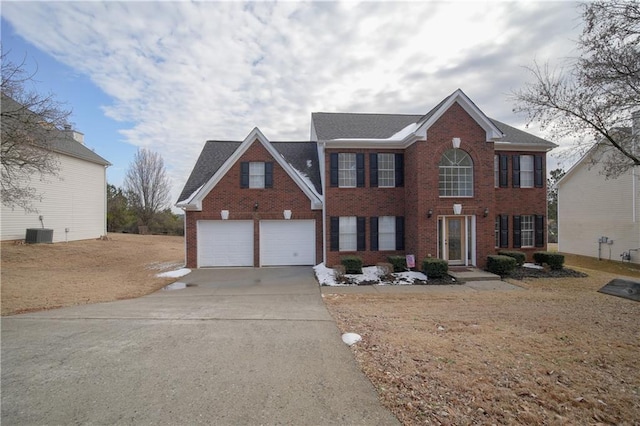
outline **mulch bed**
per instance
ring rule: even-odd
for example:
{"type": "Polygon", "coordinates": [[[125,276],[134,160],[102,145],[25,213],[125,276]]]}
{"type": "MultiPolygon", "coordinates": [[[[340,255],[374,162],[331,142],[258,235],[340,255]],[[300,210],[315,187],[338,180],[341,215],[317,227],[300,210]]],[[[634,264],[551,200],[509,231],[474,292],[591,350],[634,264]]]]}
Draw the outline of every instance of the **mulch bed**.
{"type": "Polygon", "coordinates": [[[521,267],[517,267],[514,271],[502,278],[511,278],[519,280],[526,278],[583,278],[588,276],[587,274],[568,268],[563,268],[560,270],[540,269],[521,267]]]}

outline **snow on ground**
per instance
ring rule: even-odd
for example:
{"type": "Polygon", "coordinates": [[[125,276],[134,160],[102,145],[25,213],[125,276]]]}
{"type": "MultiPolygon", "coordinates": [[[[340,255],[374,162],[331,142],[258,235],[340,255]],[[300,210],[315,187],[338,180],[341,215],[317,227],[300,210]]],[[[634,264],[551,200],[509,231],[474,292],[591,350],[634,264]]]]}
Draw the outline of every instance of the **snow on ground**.
{"type": "Polygon", "coordinates": [[[156,277],[165,278],[178,278],[188,274],[191,272],[191,269],[186,268],[182,268],[177,270],[169,271],[162,273],[156,274],[156,277]]]}
{"type": "Polygon", "coordinates": [[[334,270],[325,266],[323,262],[313,267],[319,283],[322,285],[327,286],[358,285],[363,282],[374,283],[380,285],[404,285],[413,284],[415,280],[427,281],[427,277],[422,272],[410,271],[390,274],[393,276],[393,281],[383,279],[381,271],[377,266],[362,267],[363,274],[345,274],[344,276],[346,283],[339,282],[336,278],[334,270]]]}
{"type": "Polygon", "coordinates": [[[342,335],[342,341],[346,344],[350,346],[362,340],[362,338],[359,334],[353,333],[346,333],[342,335]]]}
{"type": "Polygon", "coordinates": [[[544,269],[543,266],[537,265],[533,263],[525,263],[524,262],[523,267],[527,268],[536,269],[544,269]]]}

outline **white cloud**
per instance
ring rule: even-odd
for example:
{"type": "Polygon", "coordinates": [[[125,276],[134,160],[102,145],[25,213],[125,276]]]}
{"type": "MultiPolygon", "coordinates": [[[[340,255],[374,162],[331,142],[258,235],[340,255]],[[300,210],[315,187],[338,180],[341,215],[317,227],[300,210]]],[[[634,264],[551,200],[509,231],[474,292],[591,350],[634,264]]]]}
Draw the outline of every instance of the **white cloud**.
{"type": "Polygon", "coordinates": [[[307,140],[311,111],[340,111],[424,113],[457,88],[462,88],[488,115],[520,127],[525,119],[513,116],[506,94],[528,79],[523,65],[569,56],[578,31],[578,11],[573,4],[541,2],[437,2],[401,3],[383,2],[347,3],[323,2],[300,3],[170,2],[4,2],[2,13],[24,39],[87,76],[114,100],[102,109],[113,119],[135,123],[122,134],[132,145],[152,148],[163,156],[174,184],[175,199],[190,172],[205,139],[241,140],[257,125],[270,139],[307,140]]]}

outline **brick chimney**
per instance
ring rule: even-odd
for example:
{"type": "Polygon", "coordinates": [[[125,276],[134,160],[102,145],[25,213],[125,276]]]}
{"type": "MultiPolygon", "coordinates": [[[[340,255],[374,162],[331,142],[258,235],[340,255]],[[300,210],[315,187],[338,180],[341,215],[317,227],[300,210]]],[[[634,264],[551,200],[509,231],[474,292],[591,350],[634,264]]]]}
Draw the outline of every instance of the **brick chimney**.
{"type": "Polygon", "coordinates": [[[71,125],[67,124],[66,124],[63,131],[64,133],[69,135],[76,141],[82,144],[84,144],[84,134],[80,132],[73,130],[71,125]]]}

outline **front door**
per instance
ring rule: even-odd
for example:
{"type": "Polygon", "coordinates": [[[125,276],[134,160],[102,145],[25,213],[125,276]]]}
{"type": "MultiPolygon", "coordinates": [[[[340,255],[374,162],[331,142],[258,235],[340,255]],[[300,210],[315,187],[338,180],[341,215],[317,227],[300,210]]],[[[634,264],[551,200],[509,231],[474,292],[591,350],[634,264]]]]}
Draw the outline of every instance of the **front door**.
{"type": "Polygon", "coordinates": [[[452,265],[464,265],[468,263],[467,252],[467,217],[463,216],[446,216],[441,218],[440,224],[439,241],[439,245],[440,257],[452,265]]]}

